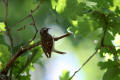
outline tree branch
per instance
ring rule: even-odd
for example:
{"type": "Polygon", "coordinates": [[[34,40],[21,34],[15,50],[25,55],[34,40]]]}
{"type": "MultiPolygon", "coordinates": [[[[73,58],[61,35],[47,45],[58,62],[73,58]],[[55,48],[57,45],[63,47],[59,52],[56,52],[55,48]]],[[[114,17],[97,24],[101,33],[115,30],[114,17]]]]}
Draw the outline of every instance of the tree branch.
{"type": "Polygon", "coordinates": [[[85,61],[79,69],[75,71],[73,75],[68,79],[71,80],[76,74],[77,73],[90,61],[95,54],[97,54],[97,53],[99,49],[97,49],[89,58],[85,61]]]}
{"type": "Polygon", "coordinates": [[[40,6],[42,2],[42,0],[40,0],[40,2],[35,9],[31,10],[31,12],[26,16],[25,16],[14,24],[11,25],[11,27],[15,26],[20,23],[27,19],[28,18],[32,17],[31,16],[31,14],[35,13],[40,7],[40,6]]]}
{"type": "Polygon", "coordinates": [[[10,41],[11,51],[11,56],[13,56],[13,41],[12,37],[10,33],[10,28],[9,30],[7,21],[8,13],[8,0],[3,0],[3,1],[5,5],[6,13],[5,18],[5,22],[6,28],[5,26],[6,30],[6,33],[10,41]]]}
{"type": "Polygon", "coordinates": [[[30,65],[34,58],[37,54],[38,53],[32,53],[32,55],[28,57],[26,62],[22,67],[17,73],[16,77],[14,78],[17,78],[26,68],[30,65]]]}
{"type": "MultiPolygon", "coordinates": [[[[6,66],[2,71],[2,74],[7,74],[7,73],[9,69],[12,65],[13,63],[14,65],[14,63],[19,56],[20,56],[25,52],[32,49],[33,48],[37,46],[41,45],[41,41],[37,42],[34,44],[27,46],[29,47],[23,48],[21,47],[16,53],[14,57],[10,60],[6,66]]],[[[55,40],[56,41],[65,37],[69,36],[71,34],[68,33],[59,37],[54,38],[55,40]],[[68,36],[68,34],[69,34],[69,35],[68,36]]]]}
{"type": "Polygon", "coordinates": [[[41,45],[41,42],[40,41],[36,43],[27,47],[28,48],[20,48],[15,55],[8,63],[4,69],[2,71],[3,74],[7,74],[7,73],[9,69],[18,57],[20,56],[25,52],[37,46],[41,45]]]}
{"type": "Polygon", "coordinates": [[[32,19],[33,23],[34,24],[32,24],[35,29],[35,31],[36,31],[34,36],[33,37],[30,41],[30,42],[34,40],[35,39],[38,32],[38,30],[35,23],[34,17],[32,15],[32,9],[31,11],[31,15],[30,15],[32,19]]]}
{"type": "MultiPolygon", "coordinates": [[[[36,43],[33,45],[29,46],[26,48],[20,48],[14,57],[10,60],[6,66],[2,71],[3,74],[7,74],[8,71],[11,66],[15,61],[18,57],[28,50],[30,50],[32,48],[41,44],[39,41],[38,43],[36,43]]],[[[20,20],[15,23],[16,24],[14,24],[10,26],[15,26],[20,23],[27,19],[27,18],[32,17],[33,25],[35,28],[36,32],[33,38],[31,39],[34,40],[38,31],[36,26],[35,23],[34,17],[32,15],[34,12],[38,10],[42,1],[43,0],[40,0],[40,2],[35,9],[31,10],[31,12],[26,16],[20,20]]],[[[3,0],[6,5],[6,12],[5,23],[7,27],[7,19],[8,11],[7,13],[8,9],[8,5],[7,5],[5,0],[3,0]]],[[[12,38],[9,34],[9,29],[10,28],[6,27],[7,33],[10,39],[10,40],[12,43],[11,44],[13,48],[13,42],[12,38]]],[[[11,47],[12,51],[13,53],[13,50],[11,47]]]]}
{"type": "MultiPolygon", "coordinates": [[[[13,56],[11,60],[10,60],[6,66],[1,72],[3,74],[7,74],[7,73],[9,69],[14,63],[19,56],[20,56],[25,52],[37,46],[41,45],[41,42],[40,41],[32,45],[26,46],[28,47],[23,47],[19,48],[15,55],[16,56],[13,56]]],[[[40,0],[40,2],[36,8],[32,10],[31,11],[28,15],[23,18],[15,23],[16,24],[14,24],[10,26],[15,26],[20,23],[27,19],[27,18],[31,17],[32,19],[33,24],[32,24],[34,27],[36,31],[35,35],[33,37],[31,41],[30,39],[30,42],[35,39],[36,36],[38,31],[35,23],[34,16],[33,18],[32,14],[39,9],[41,2],[40,0]]],[[[6,28],[7,31],[6,31],[10,39],[12,48],[11,48],[13,51],[13,41],[11,36],[9,32],[9,28],[7,27],[6,28]]],[[[8,9],[8,5],[6,1],[4,0],[4,2],[6,5],[6,14],[5,21],[6,27],[7,25],[7,19],[8,11],[7,13],[8,9]]],[[[53,39],[56,41],[65,37],[69,36],[71,34],[69,33],[68,33],[64,35],[53,39]]]]}
{"type": "Polygon", "coordinates": [[[67,33],[59,37],[54,38],[54,41],[56,41],[63,38],[68,36],[72,34],[71,33],[67,33]]]}
{"type": "MultiPolygon", "coordinates": [[[[97,48],[95,52],[84,62],[80,68],[73,73],[73,75],[67,80],[71,80],[83,67],[95,56],[96,53],[97,55],[98,50],[102,48],[104,45],[104,41],[107,30],[108,25],[107,27],[108,23],[106,23],[106,26],[104,30],[103,35],[101,39],[101,43],[99,47],[100,48],[97,48]]],[[[104,18],[105,18],[105,17],[104,16],[104,18]]],[[[105,22],[106,22],[106,21],[105,20],[105,22]]]]}
{"type": "MultiPolygon", "coordinates": [[[[35,20],[32,14],[32,9],[31,12],[30,16],[32,20],[32,23],[28,24],[31,25],[35,28],[35,33],[32,39],[27,42],[27,43],[22,46],[23,47],[24,47],[34,40],[36,38],[38,31],[37,27],[35,23],[35,20]]],[[[25,29],[26,26],[24,24],[24,27],[18,29],[19,31],[23,29],[25,29]]]]}
{"type": "MultiPolygon", "coordinates": [[[[7,21],[8,15],[8,0],[3,0],[3,1],[5,5],[5,12],[6,10],[5,17],[5,22],[6,28],[5,26],[6,30],[6,33],[10,41],[11,51],[11,59],[13,56],[13,41],[12,37],[10,33],[10,28],[9,30],[7,21]]],[[[12,79],[12,70],[10,70],[10,75],[9,76],[10,80],[12,79]]]]}

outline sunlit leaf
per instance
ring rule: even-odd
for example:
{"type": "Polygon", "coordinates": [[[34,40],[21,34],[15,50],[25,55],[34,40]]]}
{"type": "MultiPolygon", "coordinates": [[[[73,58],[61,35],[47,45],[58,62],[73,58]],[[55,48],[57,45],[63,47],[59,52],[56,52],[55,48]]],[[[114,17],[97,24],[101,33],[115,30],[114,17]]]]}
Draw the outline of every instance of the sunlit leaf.
{"type": "Polygon", "coordinates": [[[60,75],[60,80],[68,80],[70,77],[69,72],[65,70],[64,70],[61,76],[60,75]]]}
{"type": "Polygon", "coordinates": [[[5,31],[6,31],[4,22],[0,22],[0,32],[5,31]]]}
{"type": "Polygon", "coordinates": [[[2,69],[4,66],[5,68],[5,66],[9,60],[10,59],[10,55],[11,55],[9,51],[7,46],[2,44],[0,44],[0,60],[2,69]]]}

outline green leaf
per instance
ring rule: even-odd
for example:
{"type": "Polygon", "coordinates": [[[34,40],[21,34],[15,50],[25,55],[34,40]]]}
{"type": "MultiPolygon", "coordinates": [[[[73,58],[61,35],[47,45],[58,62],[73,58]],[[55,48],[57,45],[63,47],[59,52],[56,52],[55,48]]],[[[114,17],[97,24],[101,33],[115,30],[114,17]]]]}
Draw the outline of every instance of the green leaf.
{"type": "Polygon", "coordinates": [[[120,80],[120,68],[118,67],[114,67],[112,68],[106,69],[108,70],[104,73],[103,77],[103,80],[120,80]]]}
{"type": "Polygon", "coordinates": [[[32,63],[36,63],[41,57],[42,59],[42,55],[43,53],[42,48],[38,47],[32,49],[32,53],[34,56],[32,60],[32,63]]]}
{"type": "Polygon", "coordinates": [[[111,8],[109,7],[113,6],[113,0],[88,0],[96,3],[97,3],[97,7],[100,8],[111,8]]]}
{"type": "Polygon", "coordinates": [[[119,66],[119,63],[115,61],[108,60],[107,62],[99,62],[98,65],[102,71],[104,69],[117,68],[115,67],[119,66]]]}
{"type": "Polygon", "coordinates": [[[7,46],[2,44],[0,44],[0,58],[1,66],[0,67],[1,69],[6,66],[6,65],[10,58],[10,54],[11,55],[9,51],[7,46]]]}
{"type": "Polygon", "coordinates": [[[40,47],[36,47],[31,50],[31,52],[27,52],[28,55],[23,55],[19,57],[15,63],[14,67],[13,68],[15,75],[16,76],[16,72],[18,76],[19,74],[21,74],[21,73],[25,73],[26,71],[27,75],[29,75],[29,72],[30,70],[34,70],[34,66],[32,65],[38,61],[38,59],[40,59],[42,57],[42,54],[43,52],[42,52],[42,49],[40,47]],[[16,67],[19,67],[16,69],[16,67]],[[33,52],[31,53],[31,52],[33,52]],[[24,62],[23,61],[24,61],[24,62]]]}
{"type": "Polygon", "coordinates": [[[116,6],[115,11],[118,16],[120,14],[120,10],[118,6],[116,6]]]}
{"type": "Polygon", "coordinates": [[[109,32],[106,32],[104,40],[104,45],[111,46],[113,46],[112,40],[114,40],[114,36],[109,32]]]}
{"type": "Polygon", "coordinates": [[[18,76],[17,80],[30,80],[30,75],[21,75],[19,76],[18,76]]]}
{"type": "Polygon", "coordinates": [[[111,27],[111,30],[114,34],[119,33],[120,35],[120,25],[119,27],[120,23],[119,21],[120,19],[119,17],[115,17],[117,18],[113,18],[111,24],[110,23],[111,27]]]}
{"type": "Polygon", "coordinates": [[[5,42],[4,35],[6,34],[0,33],[0,44],[4,44],[4,45],[8,46],[5,42]]]}
{"type": "Polygon", "coordinates": [[[69,72],[65,70],[65,72],[64,70],[61,76],[60,75],[60,80],[67,80],[71,77],[70,76],[69,72]]]}
{"type": "Polygon", "coordinates": [[[0,22],[0,32],[5,31],[6,31],[4,22],[0,22]]]}
{"type": "Polygon", "coordinates": [[[27,60],[27,56],[21,56],[18,58],[17,59],[14,64],[12,68],[13,72],[13,73],[16,77],[19,73],[19,69],[20,71],[21,69],[26,62],[27,60]],[[16,67],[17,67],[17,68],[16,69],[16,67]]]}
{"type": "Polygon", "coordinates": [[[88,20],[83,17],[79,17],[77,21],[76,19],[76,23],[75,21],[72,21],[73,26],[69,27],[68,30],[74,33],[75,37],[79,37],[77,38],[81,37],[85,37],[92,31],[89,24],[88,20]]]}

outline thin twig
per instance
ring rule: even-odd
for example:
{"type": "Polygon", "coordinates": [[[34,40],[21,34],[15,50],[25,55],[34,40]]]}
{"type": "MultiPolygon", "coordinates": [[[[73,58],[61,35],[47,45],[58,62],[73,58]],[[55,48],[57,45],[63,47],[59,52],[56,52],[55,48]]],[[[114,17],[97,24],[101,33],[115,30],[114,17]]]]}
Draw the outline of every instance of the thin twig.
{"type": "MultiPolygon", "coordinates": [[[[3,1],[5,5],[6,13],[5,18],[5,22],[6,28],[5,26],[6,30],[6,33],[10,41],[11,51],[11,60],[13,56],[13,41],[12,37],[10,33],[10,28],[9,30],[7,21],[8,13],[8,0],[3,0],[3,1]]],[[[12,68],[10,71],[9,79],[12,80],[12,68]]]]}
{"type": "Polygon", "coordinates": [[[3,0],[3,1],[5,5],[6,13],[5,18],[5,22],[6,28],[5,26],[6,30],[6,33],[10,41],[11,49],[11,56],[13,56],[13,41],[12,37],[10,33],[10,28],[9,30],[7,22],[8,12],[8,0],[3,0]]]}
{"type": "Polygon", "coordinates": [[[31,40],[30,41],[30,42],[34,40],[35,39],[38,32],[38,30],[36,26],[34,17],[32,15],[32,10],[31,13],[31,17],[33,22],[33,26],[35,29],[35,34],[31,40]]]}
{"type": "MultiPolygon", "coordinates": [[[[41,44],[39,43],[37,43],[32,46],[27,47],[29,48],[20,48],[16,54],[10,61],[9,63],[8,61],[8,63],[4,69],[2,71],[3,74],[7,74],[8,71],[11,66],[15,61],[18,57],[26,51],[36,46],[37,44],[37,46],[41,44]]],[[[20,20],[15,23],[16,24],[14,24],[10,26],[15,26],[20,23],[27,19],[27,18],[31,17],[31,13],[32,14],[39,9],[40,5],[42,1],[43,0],[40,0],[40,2],[35,9],[30,12],[30,14],[29,14],[20,20]]],[[[3,0],[6,5],[6,12],[5,23],[7,27],[7,21],[8,9],[8,5],[7,5],[5,0],[3,0]]],[[[6,27],[7,33],[9,37],[11,42],[13,41],[11,36],[9,34],[9,29],[10,28],[6,27]]],[[[13,43],[10,44],[13,46],[13,43]]],[[[13,51],[13,50],[11,47],[12,51],[13,51]]],[[[37,33],[37,32],[36,31],[36,33],[37,33]]],[[[35,36],[36,36],[36,35],[35,34],[35,36]]],[[[34,37],[33,38],[34,40],[34,37]]]]}
{"type": "Polygon", "coordinates": [[[99,47],[103,47],[104,45],[104,41],[107,30],[107,28],[106,26],[103,34],[103,35],[101,39],[101,46],[99,47]]]}
{"type": "MultiPolygon", "coordinates": [[[[14,63],[19,56],[20,56],[25,52],[37,46],[41,45],[41,42],[40,41],[32,45],[27,46],[29,47],[23,48],[22,47],[16,52],[15,56],[13,56],[11,60],[10,60],[6,66],[2,71],[1,73],[3,74],[7,74],[7,73],[9,69],[14,63]]],[[[31,13],[24,17],[20,20],[18,21],[14,24],[11,26],[15,26],[20,23],[27,19],[27,18],[32,17],[34,27],[35,27],[36,32],[33,38],[32,39],[32,40],[35,39],[37,32],[38,32],[37,27],[36,28],[34,17],[30,14],[32,14],[39,9],[40,5],[42,0],[41,0],[37,7],[33,10],[32,9],[31,13]]],[[[13,42],[12,37],[11,37],[9,28],[7,27],[7,23],[8,9],[8,5],[6,1],[4,0],[3,0],[6,5],[6,15],[5,19],[6,29],[8,31],[6,31],[9,38],[10,38],[12,48],[11,46],[11,52],[13,52],[13,42]]],[[[70,35],[71,34],[66,33],[68,34],[55,38],[55,42],[56,41],[60,39],[70,35]]],[[[7,1],[8,1],[9,0],[7,0],[7,1]]]]}
{"type": "Polygon", "coordinates": [[[4,69],[2,71],[3,74],[7,74],[7,73],[9,69],[18,57],[21,55],[25,52],[37,46],[41,45],[41,42],[40,41],[34,44],[29,46],[30,47],[24,48],[20,48],[15,55],[8,63],[4,69]]]}
{"type": "Polygon", "coordinates": [[[22,22],[30,17],[30,15],[28,15],[24,17],[18,21],[16,23],[11,25],[10,27],[13,27],[22,22]]]}
{"type": "Polygon", "coordinates": [[[73,75],[67,80],[71,80],[83,67],[95,56],[96,53],[97,55],[98,50],[102,48],[104,45],[104,41],[107,30],[107,26],[106,26],[104,31],[103,34],[102,38],[101,39],[101,43],[99,48],[97,48],[95,52],[84,62],[80,68],[73,73],[73,75]]]}
{"type": "Polygon", "coordinates": [[[60,39],[68,36],[72,34],[71,33],[67,33],[63,35],[62,36],[54,38],[54,41],[56,41],[60,39]]]}
{"type": "Polygon", "coordinates": [[[16,30],[18,31],[25,30],[26,26],[25,24],[24,26],[16,30]]]}
{"type": "Polygon", "coordinates": [[[42,2],[42,0],[40,0],[40,2],[35,9],[32,10],[29,14],[18,21],[14,24],[11,25],[11,27],[16,26],[18,24],[31,17],[31,14],[35,13],[40,7],[40,5],[42,2]]]}
{"type": "MultiPolygon", "coordinates": [[[[29,47],[23,48],[21,47],[17,52],[14,57],[10,60],[6,66],[2,71],[2,74],[7,74],[7,73],[9,69],[12,65],[13,63],[14,65],[14,63],[19,56],[20,56],[25,52],[32,49],[33,48],[42,44],[41,43],[40,41],[32,45],[27,46],[29,47]]],[[[55,40],[56,41],[65,37],[69,36],[68,33],[64,35],[59,37],[54,38],[55,40]]]]}
{"type": "Polygon", "coordinates": [[[33,23],[28,23],[30,24],[26,24],[22,27],[17,29],[17,31],[25,30],[27,26],[28,28],[29,25],[33,25],[33,23]]]}
{"type": "Polygon", "coordinates": [[[98,48],[89,58],[85,61],[79,69],[75,71],[73,75],[68,79],[71,80],[76,74],[77,73],[90,61],[95,54],[97,54],[98,50],[98,48]]]}
{"type": "MultiPolygon", "coordinates": [[[[19,69],[20,73],[19,71],[16,77],[16,79],[19,75],[19,74],[23,72],[31,62],[34,57],[35,57],[36,53],[34,55],[33,53],[30,57],[30,59],[29,57],[26,63],[21,69],[20,71],[19,69]]],[[[66,33],[66,34],[59,37],[54,38],[55,40],[56,41],[65,37],[69,36],[70,34],[71,33],[66,33]],[[68,36],[68,34],[69,34],[69,35],[68,36]]]]}
{"type": "Polygon", "coordinates": [[[11,56],[13,56],[13,41],[12,37],[10,33],[10,28],[9,30],[7,21],[8,13],[8,0],[3,0],[6,8],[5,23],[6,27],[5,26],[6,30],[6,33],[10,41],[11,49],[11,56]]]}
{"type": "Polygon", "coordinates": [[[28,67],[33,60],[37,54],[38,53],[32,53],[32,55],[28,57],[26,62],[22,67],[17,73],[16,79],[27,67],[28,67]]]}
{"type": "MultiPolygon", "coordinates": [[[[35,21],[35,20],[32,14],[32,9],[31,12],[30,16],[32,20],[32,23],[28,24],[31,25],[35,28],[35,33],[32,39],[27,42],[27,43],[22,46],[23,47],[25,47],[36,38],[38,31],[35,21]]],[[[19,31],[23,29],[25,29],[26,25],[24,25],[24,27],[18,29],[19,31]]]]}

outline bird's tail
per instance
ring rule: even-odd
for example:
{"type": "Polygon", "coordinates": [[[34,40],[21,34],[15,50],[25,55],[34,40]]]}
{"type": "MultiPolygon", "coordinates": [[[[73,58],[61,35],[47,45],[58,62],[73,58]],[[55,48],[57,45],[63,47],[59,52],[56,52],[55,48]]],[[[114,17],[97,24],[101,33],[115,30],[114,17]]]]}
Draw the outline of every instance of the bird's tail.
{"type": "Polygon", "coordinates": [[[54,49],[53,52],[60,54],[65,54],[65,52],[62,52],[54,49]]]}

